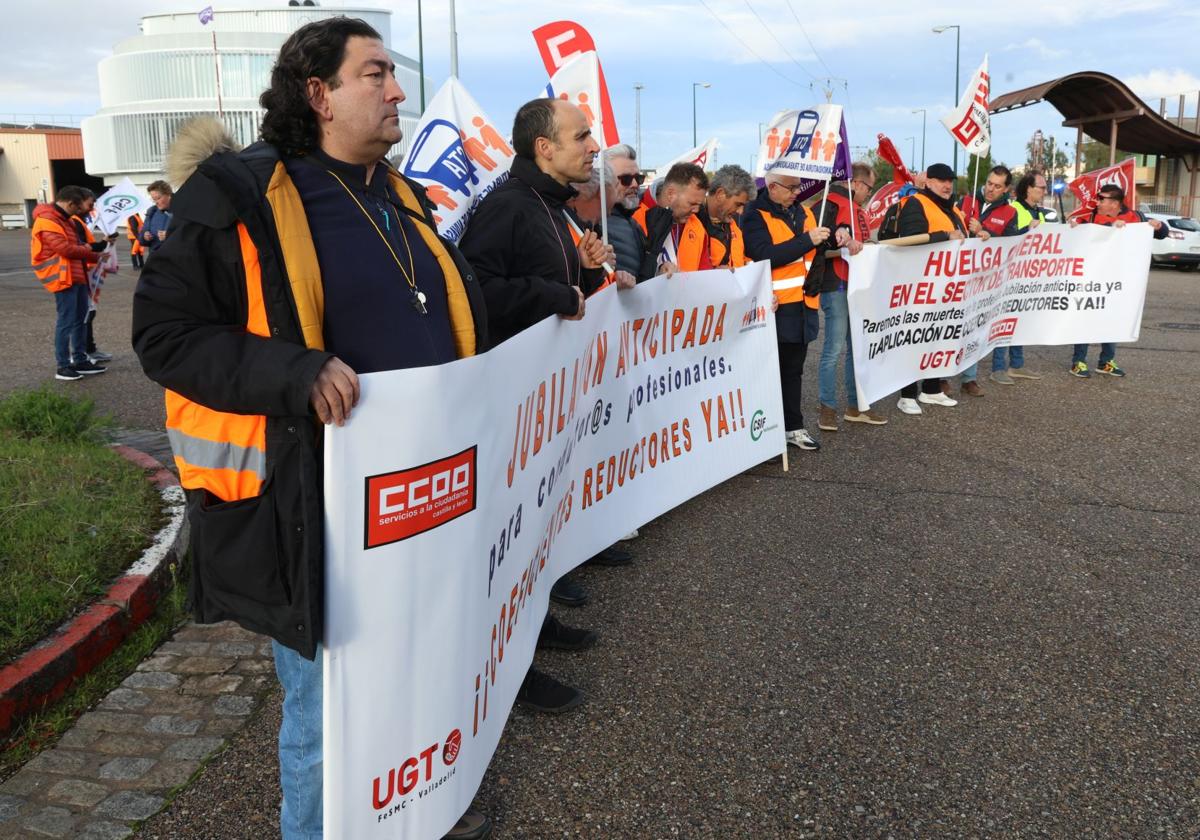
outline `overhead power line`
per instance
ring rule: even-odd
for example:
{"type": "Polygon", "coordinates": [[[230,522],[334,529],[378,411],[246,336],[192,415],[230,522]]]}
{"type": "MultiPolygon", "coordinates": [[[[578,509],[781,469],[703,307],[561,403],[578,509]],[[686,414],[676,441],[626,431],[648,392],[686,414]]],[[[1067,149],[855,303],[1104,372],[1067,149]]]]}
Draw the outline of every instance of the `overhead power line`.
{"type": "Polygon", "coordinates": [[[806,30],[804,26],[791,3],[791,0],[784,0],[800,28],[814,55],[830,77],[835,75],[821,57],[806,30]]]}
{"type": "Polygon", "coordinates": [[[786,81],[798,87],[804,87],[804,85],[784,74],[772,64],[768,62],[752,48],[719,16],[715,13],[705,0],[699,0],[700,3],[713,18],[749,52],[761,63],[766,66],[786,81]]]}
{"type": "Polygon", "coordinates": [[[793,56],[784,43],[776,36],[772,30],[761,17],[748,0],[743,0],[746,6],[751,12],[771,37],[780,47],[792,62],[794,64],[816,82],[816,77],[793,56]]]}

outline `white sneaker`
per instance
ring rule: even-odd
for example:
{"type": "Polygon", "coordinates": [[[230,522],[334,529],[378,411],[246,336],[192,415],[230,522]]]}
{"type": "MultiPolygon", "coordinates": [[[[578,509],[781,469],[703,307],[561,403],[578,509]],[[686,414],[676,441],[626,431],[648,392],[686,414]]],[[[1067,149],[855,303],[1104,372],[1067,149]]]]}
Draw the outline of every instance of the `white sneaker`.
{"type": "Polygon", "coordinates": [[[921,393],[917,399],[922,403],[939,405],[947,407],[957,406],[958,402],[943,393],[939,392],[932,394],[921,393]]]}
{"type": "Polygon", "coordinates": [[[620,538],[621,541],[626,541],[636,539],[639,537],[639,532],[636,528],[628,534],[620,538]]]}
{"type": "Polygon", "coordinates": [[[810,436],[808,432],[804,429],[799,429],[786,432],[786,439],[788,444],[796,446],[802,450],[809,451],[815,451],[820,449],[820,444],[810,436]]]}
{"type": "Polygon", "coordinates": [[[921,415],[923,411],[918,403],[915,399],[902,397],[898,400],[897,407],[902,413],[913,415],[921,415]]]}

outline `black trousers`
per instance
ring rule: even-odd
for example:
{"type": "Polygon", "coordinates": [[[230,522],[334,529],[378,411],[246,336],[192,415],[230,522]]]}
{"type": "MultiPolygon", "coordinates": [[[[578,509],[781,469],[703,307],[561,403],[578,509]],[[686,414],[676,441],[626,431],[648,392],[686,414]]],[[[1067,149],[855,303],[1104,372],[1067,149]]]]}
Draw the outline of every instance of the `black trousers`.
{"type": "Polygon", "coordinates": [[[807,355],[807,343],[778,343],[778,349],[785,431],[791,431],[804,428],[801,393],[802,378],[804,366],[807,355]]]}
{"type": "Polygon", "coordinates": [[[94,339],[93,324],[98,310],[94,309],[87,313],[85,321],[85,338],[86,352],[90,354],[96,352],[96,345],[94,339]]]}
{"type": "Polygon", "coordinates": [[[935,394],[941,391],[942,378],[921,380],[904,387],[900,393],[902,398],[907,398],[912,399],[917,397],[918,393],[918,388],[922,393],[931,394],[935,394]]]}

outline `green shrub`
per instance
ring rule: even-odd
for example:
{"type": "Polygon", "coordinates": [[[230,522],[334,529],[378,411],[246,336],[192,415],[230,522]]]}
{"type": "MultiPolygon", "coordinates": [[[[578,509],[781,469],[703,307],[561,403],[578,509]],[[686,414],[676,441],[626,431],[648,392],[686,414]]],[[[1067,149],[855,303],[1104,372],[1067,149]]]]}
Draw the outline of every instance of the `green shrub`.
{"type": "Polygon", "coordinates": [[[42,439],[66,441],[97,440],[100,432],[111,425],[112,419],[94,414],[94,401],[89,398],[73,398],[47,387],[34,390],[17,391],[0,400],[0,430],[28,439],[42,439]]]}

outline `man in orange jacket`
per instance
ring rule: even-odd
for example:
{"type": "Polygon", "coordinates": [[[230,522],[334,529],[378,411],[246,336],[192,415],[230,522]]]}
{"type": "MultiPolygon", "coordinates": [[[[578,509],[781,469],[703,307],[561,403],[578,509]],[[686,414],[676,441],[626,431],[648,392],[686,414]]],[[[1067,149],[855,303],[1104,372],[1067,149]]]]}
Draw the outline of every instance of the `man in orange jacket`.
{"type": "Polygon", "coordinates": [[[711,179],[706,198],[696,213],[690,216],[685,224],[678,255],[678,266],[681,271],[693,271],[723,267],[733,269],[746,264],[743,235],[737,220],[756,190],[752,176],[738,165],[727,165],[719,169],[711,179]]]}
{"type": "Polygon", "coordinates": [[[75,381],[85,376],[104,373],[107,369],[89,360],[86,350],[86,320],[88,312],[88,266],[97,262],[108,242],[81,243],[70,218],[83,213],[92,193],[84,187],[64,186],[57,191],[54,203],[38,205],[33,212],[34,222],[31,239],[31,265],[45,289],[55,295],[56,319],[54,342],[56,362],[56,380],[75,381]]]}

